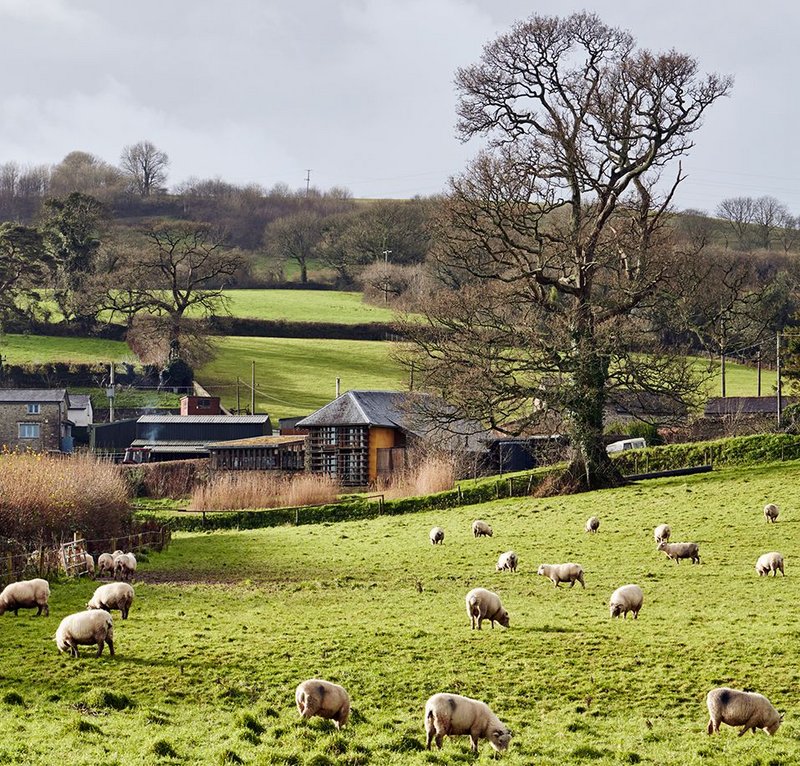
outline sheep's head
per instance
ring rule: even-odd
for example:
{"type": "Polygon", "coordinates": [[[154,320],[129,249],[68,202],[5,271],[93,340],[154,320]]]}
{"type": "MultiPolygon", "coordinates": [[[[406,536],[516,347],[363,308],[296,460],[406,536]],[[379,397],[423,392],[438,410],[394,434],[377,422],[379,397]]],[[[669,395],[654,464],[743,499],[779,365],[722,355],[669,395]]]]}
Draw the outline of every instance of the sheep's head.
{"type": "Polygon", "coordinates": [[[540,576],[547,576],[546,567],[547,565],[543,564],[539,566],[537,573],[540,576]]]}
{"type": "Polygon", "coordinates": [[[763,727],[763,730],[771,736],[774,736],[783,720],[785,714],[780,714],[778,718],[768,726],[763,727]]]}
{"type": "Polygon", "coordinates": [[[497,618],[497,622],[502,626],[506,628],[510,628],[510,618],[508,612],[505,610],[501,610],[497,618]]]}
{"type": "Polygon", "coordinates": [[[510,731],[506,728],[493,728],[488,735],[488,739],[491,746],[497,751],[505,751],[509,746],[512,735],[510,731]]]}
{"type": "Polygon", "coordinates": [[[617,603],[612,603],[610,606],[610,616],[613,618],[619,617],[622,612],[622,606],[617,603]]]}
{"type": "Polygon", "coordinates": [[[662,541],[658,543],[657,548],[657,550],[662,551],[666,550],[667,542],[662,540],[662,541]]]}

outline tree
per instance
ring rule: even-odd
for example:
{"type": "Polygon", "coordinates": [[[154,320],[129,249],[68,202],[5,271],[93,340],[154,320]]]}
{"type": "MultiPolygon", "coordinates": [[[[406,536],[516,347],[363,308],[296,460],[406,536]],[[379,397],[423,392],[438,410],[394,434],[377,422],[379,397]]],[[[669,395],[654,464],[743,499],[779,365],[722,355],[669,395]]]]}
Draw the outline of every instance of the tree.
{"type": "Polygon", "coordinates": [[[300,281],[305,284],[308,280],[308,263],[315,256],[317,248],[321,240],[323,231],[322,218],[317,214],[309,210],[305,210],[277,219],[266,227],[264,239],[265,245],[269,252],[282,261],[292,260],[297,263],[300,269],[300,281]]]}
{"type": "Polygon", "coordinates": [[[774,236],[781,227],[783,222],[789,214],[785,205],[772,196],[763,196],[753,201],[753,221],[758,245],[768,251],[774,236]]]}
{"type": "Polygon", "coordinates": [[[158,149],[149,141],[141,141],[136,144],[125,146],[122,152],[120,161],[122,170],[128,175],[133,189],[142,197],[149,197],[151,193],[166,183],[169,159],[166,153],[158,149]]]}
{"type": "Polygon", "coordinates": [[[48,259],[43,255],[42,238],[36,229],[10,223],[1,223],[0,228],[0,320],[19,311],[20,299],[26,297],[37,298],[36,289],[45,285],[48,274],[48,259]]]}
{"type": "Polygon", "coordinates": [[[743,250],[748,250],[752,248],[750,230],[754,217],[754,202],[752,198],[746,197],[737,197],[723,200],[717,207],[716,212],[717,217],[725,221],[732,230],[737,240],[739,248],[743,250]]]}
{"type": "Polygon", "coordinates": [[[666,284],[680,277],[680,263],[671,247],[666,219],[671,198],[682,177],[680,170],[659,196],[657,182],[665,166],[688,151],[705,110],[730,90],[730,78],[699,74],[696,60],[674,51],[658,54],[637,48],[630,33],[604,25],[596,15],[581,12],[565,18],[533,16],[485,47],[479,64],[457,71],[459,130],[464,140],[485,135],[488,146],[460,177],[453,180],[440,223],[435,262],[447,285],[424,307],[428,326],[405,327],[416,348],[415,362],[425,383],[472,416],[516,434],[540,420],[541,403],[563,415],[575,451],[564,482],[574,487],[598,487],[621,480],[606,454],[602,437],[604,405],[620,390],[640,390],[687,400],[697,388],[686,358],[659,353],[648,345],[648,314],[666,284]]]}

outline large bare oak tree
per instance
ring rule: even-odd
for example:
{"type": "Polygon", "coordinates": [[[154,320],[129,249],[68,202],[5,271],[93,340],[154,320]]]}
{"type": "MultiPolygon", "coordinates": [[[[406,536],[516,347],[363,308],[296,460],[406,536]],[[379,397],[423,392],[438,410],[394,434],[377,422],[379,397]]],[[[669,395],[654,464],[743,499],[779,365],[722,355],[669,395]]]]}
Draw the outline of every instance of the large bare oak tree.
{"type": "Polygon", "coordinates": [[[668,181],[664,168],[689,150],[705,110],[732,87],[730,78],[699,73],[696,60],[678,52],[655,53],[638,48],[629,32],[607,26],[594,14],[578,13],[564,18],[533,16],[486,46],[478,63],[457,72],[459,131],[464,140],[482,136],[486,147],[460,177],[453,179],[440,223],[436,261],[445,286],[425,302],[426,325],[407,327],[417,352],[415,362],[425,382],[470,414],[508,432],[524,432],[547,411],[561,414],[575,450],[568,477],[572,485],[591,488],[615,483],[620,480],[605,452],[602,436],[604,405],[621,390],[688,399],[695,389],[691,368],[684,358],[660,353],[648,343],[648,316],[665,284],[680,279],[680,254],[672,246],[667,225],[669,203],[682,177],[679,166],[668,181]]]}

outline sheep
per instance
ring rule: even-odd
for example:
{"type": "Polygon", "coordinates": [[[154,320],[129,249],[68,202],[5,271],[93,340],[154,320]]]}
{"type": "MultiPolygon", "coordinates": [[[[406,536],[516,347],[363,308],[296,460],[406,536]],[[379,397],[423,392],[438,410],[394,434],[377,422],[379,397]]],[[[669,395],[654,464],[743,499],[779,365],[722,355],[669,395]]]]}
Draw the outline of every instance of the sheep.
{"type": "Polygon", "coordinates": [[[598,531],[600,524],[599,518],[595,516],[591,516],[586,522],[585,527],[585,532],[590,533],[595,533],[598,531]]]}
{"type": "Polygon", "coordinates": [[[443,544],[445,534],[443,529],[437,526],[432,528],[429,533],[429,538],[432,545],[443,544]]]}
{"type": "Polygon", "coordinates": [[[763,512],[767,523],[775,523],[779,514],[779,506],[773,503],[769,503],[764,506],[763,512]]]}
{"type": "Polygon", "coordinates": [[[663,541],[657,545],[657,550],[662,551],[666,554],[668,558],[675,560],[678,565],[681,559],[691,559],[692,563],[700,564],[699,551],[699,547],[697,543],[670,543],[663,541]]]}
{"type": "Polygon", "coordinates": [[[495,593],[483,588],[474,588],[465,596],[467,613],[470,619],[471,629],[481,630],[482,620],[489,619],[493,629],[495,620],[503,627],[508,628],[510,623],[509,614],[503,607],[499,596],[495,593]]]}
{"type": "Polygon", "coordinates": [[[101,656],[104,644],[108,645],[110,655],[114,656],[113,635],[113,621],[111,615],[105,611],[89,610],[69,615],[62,620],[56,632],[55,639],[59,652],[69,651],[70,655],[74,657],[79,657],[78,645],[97,645],[97,657],[101,656]]]}
{"type": "Polygon", "coordinates": [[[119,609],[123,620],[127,619],[130,607],[135,596],[134,590],[132,586],[126,583],[116,582],[99,586],[95,591],[91,599],[87,604],[87,609],[101,609],[109,612],[114,609],[119,609]]]}
{"type": "Polygon", "coordinates": [[[20,608],[37,608],[37,617],[44,612],[44,616],[49,616],[49,607],[48,603],[50,592],[48,581],[39,578],[24,580],[11,583],[0,592],[0,617],[7,611],[12,611],[16,617],[20,608]]]}
{"type": "Polygon", "coordinates": [[[512,572],[516,571],[518,564],[518,555],[513,551],[507,551],[499,556],[496,566],[496,571],[507,570],[512,572]]]}
{"type": "Polygon", "coordinates": [[[103,553],[98,557],[97,564],[97,572],[98,576],[102,576],[107,573],[108,575],[113,576],[115,564],[115,562],[112,554],[108,553],[103,553]]]}
{"type": "Polygon", "coordinates": [[[610,609],[610,616],[614,618],[622,615],[625,620],[628,613],[632,612],[634,619],[638,619],[638,615],[643,603],[643,591],[638,585],[632,584],[628,584],[615,590],[611,597],[609,605],[610,609]]]}
{"type": "Polygon", "coordinates": [[[500,752],[508,748],[512,735],[508,728],[499,720],[486,703],[456,694],[438,693],[430,697],[426,702],[424,724],[427,736],[426,749],[430,750],[434,737],[438,749],[441,749],[444,736],[470,735],[471,750],[477,754],[480,738],[487,739],[494,750],[500,752]]]}
{"type": "Polygon", "coordinates": [[[337,729],[341,729],[348,721],[350,710],[350,699],[346,690],[341,685],[318,679],[309,679],[299,684],[296,689],[295,698],[298,711],[302,717],[309,718],[316,715],[324,718],[333,720],[337,729]]]}
{"type": "Polygon", "coordinates": [[[779,569],[784,577],[785,576],[783,555],[776,551],[762,554],[758,559],[755,568],[759,576],[768,575],[770,571],[776,576],[779,569]]]}
{"type": "Polygon", "coordinates": [[[757,729],[762,729],[771,736],[775,734],[781,723],[783,718],[765,696],[757,693],[742,691],[720,686],[708,692],[706,699],[710,719],[706,729],[709,735],[719,731],[721,722],[731,726],[742,726],[739,736],[744,735],[749,729],[755,734],[757,729]]]}
{"type": "Polygon", "coordinates": [[[493,532],[492,527],[482,520],[475,520],[472,524],[472,530],[474,537],[485,536],[493,537],[493,532]]]}
{"type": "Polygon", "coordinates": [[[671,527],[667,524],[661,524],[654,528],[654,538],[657,545],[663,542],[667,542],[671,535],[671,527]]]}
{"type": "Polygon", "coordinates": [[[579,564],[569,562],[562,564],[541,564],[538,569],[537,575],[548,577],[553,583],[555,587],[559,587],[561,582],[570,582],[570,587],[574,587],[575,581],[579,582],[585,589],[584,574],[583,567],[579,564]]]}
{"type": "Polygon", "coordinates": [[[84,557],[86,568],[87,573],[90,577],[94,578],[95,574],[95,564],[94,559],[88,552],[84,552],[84,557]]]}
{"type": "Polygon", "coordinates": [[[115,579],[121,579],[128,581],[136,570],[137,566],[136,558],[133,553],[126,553],[115,558],[114,575],[115,579]]]}

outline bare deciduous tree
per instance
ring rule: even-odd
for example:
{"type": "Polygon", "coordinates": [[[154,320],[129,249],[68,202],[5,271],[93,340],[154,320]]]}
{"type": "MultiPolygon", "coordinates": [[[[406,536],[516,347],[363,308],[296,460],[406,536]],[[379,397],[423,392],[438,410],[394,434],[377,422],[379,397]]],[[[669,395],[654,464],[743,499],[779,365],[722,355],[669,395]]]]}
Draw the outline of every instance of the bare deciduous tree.
{"type": "Polygon", "coordinates": [[[125,146],[122,152],[120,160],[122,169],[129,177],[133,187],[141,197],[147,197],[166,182],[169,159],[166,153],[158,149],[150,141],[141,141],[136,144],[125,146]]]}
{"type": "Polygon", "coordinates": [[[606,26],[596,15],[581,13],[564,18],[533,16],[485,47],[480,62],[457,73],[459,128],[463,139],[486,135],[489,146],[452,185],[441,223],[437,263],[455,289],[443,289],[424,308],[429,325],[406,328],[418,352],[415,360],[426,383],[472,416],[516,433],[540,418],[535,397],[565,415],[575,452],[566,480],[572,486],[595,487],[620,481],[603,447],[603,415],[605,402],[623,387],[688,399],[696,388],[687,360],[656,353],[642,354],[648,329],[647,313],[666,281],[679,276],[665,224],[670,199],[681,178],[680,169],[664,195],[656,194],[656,181],[665,166],[688,151],[705,110],[731,88],[730,78],[699,74],[695,59],[673,51],[659,55],[638,48],[628,32],[606,26]]]}

